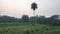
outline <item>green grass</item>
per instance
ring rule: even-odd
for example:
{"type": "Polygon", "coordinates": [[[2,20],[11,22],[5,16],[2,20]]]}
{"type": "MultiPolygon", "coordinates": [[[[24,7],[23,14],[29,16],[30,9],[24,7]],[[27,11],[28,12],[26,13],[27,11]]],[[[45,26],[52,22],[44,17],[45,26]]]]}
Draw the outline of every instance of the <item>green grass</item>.
{"type": "Polygon", "coordinates": [[[6,23],[8,24],[2,23],[4,24],[0,24],[0,34],[60,34],[60,26],[55,26],[55,27],[47,25],[41,24],[37,24],[33,26],[32,24],[20,23],[6,23]]]}

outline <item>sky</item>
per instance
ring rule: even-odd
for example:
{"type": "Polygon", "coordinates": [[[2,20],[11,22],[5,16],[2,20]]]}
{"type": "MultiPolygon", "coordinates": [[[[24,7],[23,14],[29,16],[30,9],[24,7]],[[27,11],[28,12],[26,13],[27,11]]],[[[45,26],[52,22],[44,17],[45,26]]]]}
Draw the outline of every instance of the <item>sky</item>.
{"type": "Polygon", "coordinates": [[[49,17],[53,15],[60,15],[60,0],[0,0],[0,15],[6,15],[15,17],[19,18],[23,16],[21,15],[26,15],[33,16],[33,10],[31,9],[31,5],[34,1],[35,2],[38,4],[38,9],[35,10],[35,15],[39,15],[40,17],[40,15],[44,16],[49,17]]]}

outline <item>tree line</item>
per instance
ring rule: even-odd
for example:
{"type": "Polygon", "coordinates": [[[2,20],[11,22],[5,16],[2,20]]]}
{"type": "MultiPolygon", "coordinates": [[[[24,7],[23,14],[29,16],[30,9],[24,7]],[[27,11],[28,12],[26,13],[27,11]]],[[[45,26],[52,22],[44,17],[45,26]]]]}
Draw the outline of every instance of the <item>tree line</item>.
{"type": "Polygon", "coordinates": [[[42,16],[34,16],[36,17],[32,16],[34,17],[29,17],[28,15],[24,15],[20,18],[18,18],[7,16],[0,16],[0,23],[3,22],[5,23],[6,22],[10,23],[9,22],[11,23],[16,22],[20,22],[18,23],[22,22],[23,23],[24,22],[37,24],[44,24],[56,26],[54,25],[59,26],[60,26],[60,22],[59,15],[51,15],[53,16],[46,18],[48,17],[42,16]]]}

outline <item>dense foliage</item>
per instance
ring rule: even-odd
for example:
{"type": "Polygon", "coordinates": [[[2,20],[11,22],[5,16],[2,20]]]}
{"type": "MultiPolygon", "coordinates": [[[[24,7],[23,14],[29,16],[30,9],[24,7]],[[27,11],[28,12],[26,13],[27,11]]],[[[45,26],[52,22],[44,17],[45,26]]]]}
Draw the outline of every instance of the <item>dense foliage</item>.
{"type": "Polygon", "coordinates": [[[16,18],[8,16],[0,16],[0,24],[2,22],[6,23],[4,22],[11,22],[9,23],[18,22],[27,22],[31,23],[29,22],[36,24],[44,24],[56,26],[54,25],[59,26],[60,26],[60,19],[58,19],[59,17],[59,15],[54,15],[48,18],[47,18],[44,16],[40,16],[30,17],[27,15],[23,15],[22,18],[16,18]]]}
{"type": "Polygon", "coordinates": [[[27,15],[23,15],[22,18],[16,18],[8,16],[0,16],[0,34],[60,34],[60,20],[58,15],[54,15],[48,18],[47,18],[44,16],[40,16],[30,17],[27,15]],[[53,28],[53,26],[54,26],[54,27],[53,28]]]}

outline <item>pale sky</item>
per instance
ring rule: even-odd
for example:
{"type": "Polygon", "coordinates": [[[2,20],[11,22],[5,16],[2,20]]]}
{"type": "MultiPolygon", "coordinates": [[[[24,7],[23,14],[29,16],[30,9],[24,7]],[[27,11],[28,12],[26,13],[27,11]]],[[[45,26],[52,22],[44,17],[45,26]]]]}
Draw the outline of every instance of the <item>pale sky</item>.
{"type": "Polygon", "coordinates": [[[27,14],[25,15],[33,16],[33,10],[31,8],[31,3],[36,2],[38,5],[38,10],[37,8],[35,12],[37,12],[34,14],[39,15],[43,15],[47,17],[54,15],[60,15],[60,0],[0,0],[0,15],[6,15],[16,17],[18,18],[21,17],[21,16],[27,14]]]}

